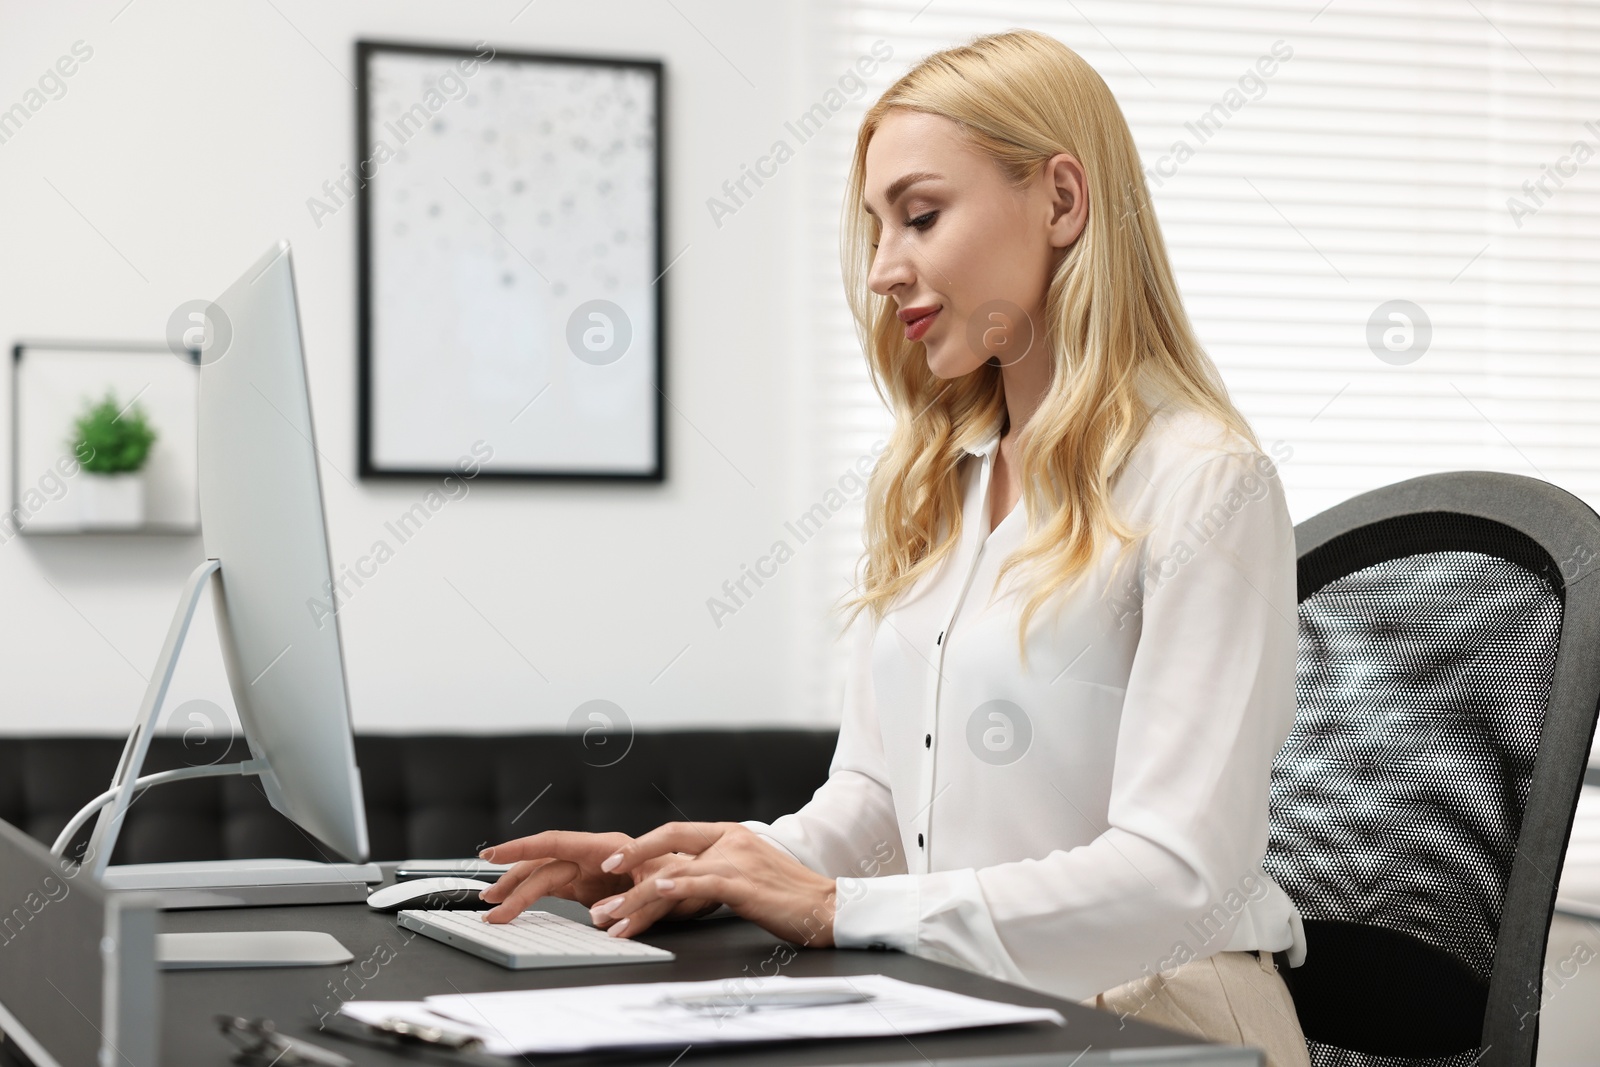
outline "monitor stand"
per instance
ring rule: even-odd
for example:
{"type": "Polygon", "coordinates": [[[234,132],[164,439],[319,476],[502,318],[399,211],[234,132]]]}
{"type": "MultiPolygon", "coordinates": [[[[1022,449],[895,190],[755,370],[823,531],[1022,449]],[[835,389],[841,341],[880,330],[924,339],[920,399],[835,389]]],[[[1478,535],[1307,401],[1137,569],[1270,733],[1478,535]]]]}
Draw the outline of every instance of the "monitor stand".
{"type": "Polygon", "coordinates": [[[345,903],[364,903],[371,889],[384,878],[377,864],[325,863],[293,859],[242,859],[237,860],[124,864],[110,866],[100,882],[106,889],[154,894],[163,910],[345,903]]]}
{"type": "Polygon", "coordinates": [[[138,717],[131,730],[110,789],[85,806],[64,828],[51,850],[59,858],[89,819],[99,817],[80,863],[109,889],[147,893],[166,909],[235,907],[362,902],[383,874],[375,863],[328,863],[288,859],[238,860],[108,866],[108,861],[134,794],[154,785],[193,778],[272,773],[267,758],[254,758],[240,763],[182,768],[139,776],[184,642],[205,587],[220,573],[221,561],[212,557],[200,565],[187,579],[138,717]]]}

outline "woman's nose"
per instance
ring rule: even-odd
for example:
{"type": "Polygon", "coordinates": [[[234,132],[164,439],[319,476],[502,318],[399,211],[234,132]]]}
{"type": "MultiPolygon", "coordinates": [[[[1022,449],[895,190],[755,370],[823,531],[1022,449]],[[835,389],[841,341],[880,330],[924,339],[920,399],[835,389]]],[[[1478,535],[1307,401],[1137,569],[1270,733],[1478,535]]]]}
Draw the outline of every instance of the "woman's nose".
{"type": "Polygon", "coordinates": [[[890,248],[890,239],[886,236],[875,252],[868,278],[869,289],[880,295],[888,296],[894,287],[912,281],[911,272],[903,252],[890,248]]]}

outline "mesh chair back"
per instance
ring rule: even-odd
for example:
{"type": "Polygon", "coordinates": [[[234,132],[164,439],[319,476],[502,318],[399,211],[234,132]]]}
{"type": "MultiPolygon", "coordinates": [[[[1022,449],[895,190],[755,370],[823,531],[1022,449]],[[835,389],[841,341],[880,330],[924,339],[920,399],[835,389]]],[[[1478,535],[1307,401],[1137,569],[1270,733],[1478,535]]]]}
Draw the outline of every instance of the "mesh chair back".
{"type": "Polygon", "coordinates": [[[1587,570],[1600,564],[1600,520],[1580,501],[1544,482],[1504,475],[1465,473],[1417,479],[1354,499],[1298,527],[1300,612],[1296,724],[1274,765],[1268,869],[1295,901],[1307,923],[1307,965],[1286,973],[1316,1065],[1529,1064],[1536,1044],[1539,979],[1554,892],[1600,694],[1600,673],[1573,643],[1597,632],[1600,610],[1587,570]]]}

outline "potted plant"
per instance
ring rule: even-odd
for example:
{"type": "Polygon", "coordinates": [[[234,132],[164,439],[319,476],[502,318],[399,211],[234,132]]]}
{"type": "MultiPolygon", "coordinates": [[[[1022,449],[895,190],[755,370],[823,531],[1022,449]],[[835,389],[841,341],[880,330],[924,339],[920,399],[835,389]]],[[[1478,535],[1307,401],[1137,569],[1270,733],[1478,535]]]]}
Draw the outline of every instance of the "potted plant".
{"type": "Polygon", "coordinates": [[[99,403],[86,400],[83,413],[75,420],[73,437],[68,441],[85,475],[77,489],[81,526],[93,529],[128,529],[142,527],[145,518],[144,465],[158,435],[137,402],[124,412],[111,389],[99,403]]]}

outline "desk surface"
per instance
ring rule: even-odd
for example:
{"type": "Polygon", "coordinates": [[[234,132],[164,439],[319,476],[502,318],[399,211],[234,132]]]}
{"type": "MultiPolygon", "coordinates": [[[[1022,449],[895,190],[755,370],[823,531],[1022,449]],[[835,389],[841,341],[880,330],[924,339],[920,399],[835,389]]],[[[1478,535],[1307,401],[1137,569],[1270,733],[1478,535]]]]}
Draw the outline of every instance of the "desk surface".
{"type": "MultiPolygon", "coordinates": [[[[674,1055],[539,1057],[540,1067],[598,1062],[676,1063],[676,1067],[715,1062],[716,1067],[742,1067],[759,1061],[764,1067],[817,1067],[821,1065],[1018,1060],[1081,1067],[1107,1062],[1116,1049],[1116,1063],[1256,1064],[1256,1053],[1247,1049],[1197,1045],[1187,1037],[957,969],[894,952],[794,949],[742,919],[660,923],[640,939],[676,952],[673,962],[522,971],[508,970],[399,927],[393,916],[371,913],[363,904],[172,912],[160,916],[160,929],[167,932],[249,929],[323,930],[337,937],[356,959],[339,967],[166,972],[161,977],[163,1061],[171,1064],[225,1063],[231,1047],[210,1021],[215,1013],[269,1017],[285,1033],[315,1041],[364,1065],[417,1063],[415,1059],[319,1033],[319,1018],[349,999],[418,999],[431,994],[641,981],[702,980],[779,973],[800,977],[877,973],[991,999],[1057,1008],[1068,1021],[1065,1027],[1042,1024],[864,1040],[834,1040],[772,1046],[693,1048],[674,1061],[674,1055]],[[1132,1053],[1133,1049],[1150,1049],[1149,1061],[1132,1053]]],[[[587,921],[587,910],[566,901],[543,900],[538,907],[587,921]]]]}

